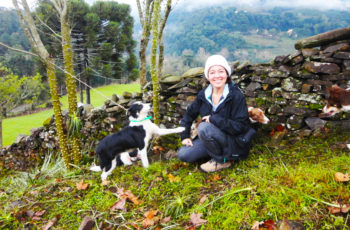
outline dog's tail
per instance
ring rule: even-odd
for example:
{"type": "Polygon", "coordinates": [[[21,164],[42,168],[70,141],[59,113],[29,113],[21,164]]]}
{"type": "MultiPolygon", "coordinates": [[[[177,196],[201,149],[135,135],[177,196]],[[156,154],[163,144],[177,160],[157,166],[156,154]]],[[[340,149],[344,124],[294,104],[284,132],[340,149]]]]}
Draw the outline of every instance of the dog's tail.
{"type": "Polygon", "coordinates": [[[94,165],[93,164],[90,168],[91,171],[93,171],[97,172],[102,171],[100,166],[94,165]]]}

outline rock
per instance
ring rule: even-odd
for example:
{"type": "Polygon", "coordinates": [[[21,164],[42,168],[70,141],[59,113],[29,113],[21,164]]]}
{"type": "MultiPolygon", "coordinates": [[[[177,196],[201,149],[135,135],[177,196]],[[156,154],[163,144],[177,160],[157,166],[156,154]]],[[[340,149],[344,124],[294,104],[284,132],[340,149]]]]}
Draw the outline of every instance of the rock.
{"type": "Polygon", "coordinates": [[[338,65],[333,63],[312,62],[307,62],[304,64],[304,68],[308,71],[314,73],[332,74],[338,74],[340,71],[340,69],[338,65]]]}
{"type": "Polygon", "coordinates": [[[301,50],[303,56],[307,58],[308,57],[314,56],[315,55],[319,53],[319,50],[315,48],[306,48],[301,50]]]}
{"type": "Polygon", "coordinates": [[[329,46],[325,49],[322,51],[325,53],[333,53],[339,51],[350,51],[350,45],[347,43],[342,43],[338,44],[329,46]]]}
{"type": "Polygon", "coordinates": [[[302,128],[304,122],[303,118],[305,117],[302,116],[293,115],[291,116],[287,119],[286,125],[287,129],[294,131],[299,129],[302,128]]]}
{"type": "Polygon", "coordinates": [[[299,91],[301,87],[302,83],[298,80],[290,77],[285,79],[284,79],[281,84],[282,85],[282,89],[287,90],[285,91],[295,92],[299,91]]]}
{"type": "Polygon", "coordinates": [[[202,67],[196,67],[198,68],[194,68],[190,69],[183,74],[182,77],[182,78],[186,78],[191,77],[200,76],[204,74],[204,68],[202,67]]]}
{"type": "Polygon", "coordinates": [[[130,92],[123,92],[122,96],[123,96],[124,99],[131,99],[132,97],[132,93],[130,92]]]}
{"type": "Polygon", "coordinates": [[[306,117],[305,122],[310,129],[313,130],[322,128],[326,125],[327,121],[325,121],[319,118],[315,117],[309,117],[311,118],[307,118],[306,117]]]}
{"type": "Polygon", "coordinates": [[[182,79],[182,77],[180,76],[169,76],[165,78],[160,80],[160,83],[173,84],[175,84],[181,81],[182,79]]]}
{"type": "Polygon", "coordinates": [[[86,216],[83,220],[78,229],[79,230],[89,230],[94,229],[92,228],[96,225],[95,224],[94,220],[90,217],[86,216]]]}
{"type": "Polygon", "coordinates": [[[245,90],[246,91],[254,91],[261,88],[261,84],[256,82],[251,82],[245,90]]]}
{"type": "Polygon", "coordinates": [[[334,58],[345,59],[349,60],[350,58],[350,52],[338,52],[333,55],[334,58]]]}

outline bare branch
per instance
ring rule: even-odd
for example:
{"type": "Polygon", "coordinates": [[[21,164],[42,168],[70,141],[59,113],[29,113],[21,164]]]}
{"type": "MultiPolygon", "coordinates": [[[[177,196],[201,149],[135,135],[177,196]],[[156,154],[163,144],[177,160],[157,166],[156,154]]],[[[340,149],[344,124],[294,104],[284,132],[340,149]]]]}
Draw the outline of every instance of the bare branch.
{"type": "Polygon", "coordinates": [[[31,55],[34,56],[39,57],[38,55],[27,51],[11,47],[1,42],[0,41],[0,46],[2,46],[8,49],[18,52],[31,55]]]}

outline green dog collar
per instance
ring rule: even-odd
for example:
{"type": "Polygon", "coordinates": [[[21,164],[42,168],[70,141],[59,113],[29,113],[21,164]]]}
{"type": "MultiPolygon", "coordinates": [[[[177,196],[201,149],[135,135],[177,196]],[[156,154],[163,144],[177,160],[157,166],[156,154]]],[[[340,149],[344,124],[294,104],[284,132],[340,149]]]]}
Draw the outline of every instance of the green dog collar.
{"type": "Polygon", "coordinates": [[[130,122],[141,122],[146,120],[150,120],[152,117],[153,116],[149,116],[141,120],[130,120],[130,122]]]}

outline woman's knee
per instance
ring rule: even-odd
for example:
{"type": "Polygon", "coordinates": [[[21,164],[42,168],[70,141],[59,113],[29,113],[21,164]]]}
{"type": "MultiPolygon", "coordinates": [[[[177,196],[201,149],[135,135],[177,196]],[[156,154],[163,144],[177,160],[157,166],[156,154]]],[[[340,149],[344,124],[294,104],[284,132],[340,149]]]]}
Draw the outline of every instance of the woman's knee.
{"type": "Polygon", "coordinates": [[[204,138],[206,139],[212,135],[210,135],[212,132],[212,127],[213,125],[209,123],[205,122],[201,122],[198,127],[197,130],[198,128],[198,134],[201,139],[204,138]]]}
{"type": "Polygon", "coordinates": [[[195,158],[194,160],[192,156],[191,157],[191,152],[188,147],[181,147],[178,152],[177,155],[179,159],[180,160],[184,162],[191,163],[195,162],[195,158]]]}

